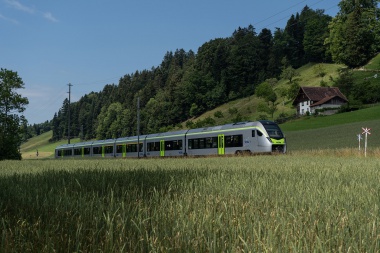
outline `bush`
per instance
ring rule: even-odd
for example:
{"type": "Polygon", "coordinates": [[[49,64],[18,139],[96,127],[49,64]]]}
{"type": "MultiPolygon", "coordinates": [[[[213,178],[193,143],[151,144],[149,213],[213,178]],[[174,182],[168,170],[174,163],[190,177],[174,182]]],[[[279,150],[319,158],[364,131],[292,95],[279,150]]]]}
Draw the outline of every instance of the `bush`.
{"type": "Polygon", "coordinates": [[[221,111],[217,111],[214,113],[214,117],[219,118],[223,118],[224,116],[222,112],[221,111]]]}

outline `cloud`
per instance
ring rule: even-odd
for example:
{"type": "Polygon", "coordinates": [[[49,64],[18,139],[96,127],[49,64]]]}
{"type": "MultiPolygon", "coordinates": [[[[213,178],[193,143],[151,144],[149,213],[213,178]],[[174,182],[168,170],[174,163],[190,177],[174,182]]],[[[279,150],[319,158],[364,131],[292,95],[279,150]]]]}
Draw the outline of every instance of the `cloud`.
{"type": "Polygon", "coordinates": [[[14,24],[19,24],[19,22],[18,21],[7,17],[1,14],[0,15],[0,19],[2,19],[6,21],[10,22],[14,24]]]}
{"type": "Polygon", "coordinates": [[[45,12],[44,14],[43,12],[43,17],[50,21],[54,22],[58,22],[58,20],[52,15],[53,14],[49,12],[45,12]]]}
{"type": "MultiPolygon", "coordinates": [[[[5,3],[17,10],[25,12],[31,14],[36,14],[40,15],[46,19],[52,22],[58,22],[58,19],[54,17],[52,13],[50,12],[43,12],[31,7],[29,7],[23,4],[16,0],[4,0],[5,3]]],[[[3,16],[0,16],[0,18],[5,19],[6,19],[9,21],[15,22],[15,20],[12,21],[12,20],[3,16]]],[[[18,23],[17,20],[16,23],[18,23]]]]}
{"type": "Polygon", "coordinates": [[[30,13],[31,14],[32,14],[36,11],[34,9],[26,6],[15,0],[5,0],[5,4],[6,3],[11,6],[18,10],[30,13]]]}

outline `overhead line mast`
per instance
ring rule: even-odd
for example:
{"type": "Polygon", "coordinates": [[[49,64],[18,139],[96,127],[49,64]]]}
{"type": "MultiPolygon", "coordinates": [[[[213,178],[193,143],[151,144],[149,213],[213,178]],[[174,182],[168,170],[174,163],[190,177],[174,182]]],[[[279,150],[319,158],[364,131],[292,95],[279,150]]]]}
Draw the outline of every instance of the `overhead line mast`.
{"type": "Polygon", "coordinates": [[[71,95],[71,86],[74,86],[70,83],[68,84],[69,88],[69,93],[68,91],[69,96],[68,109],[68,144],[70,144],[70,111],[71,95]]]}

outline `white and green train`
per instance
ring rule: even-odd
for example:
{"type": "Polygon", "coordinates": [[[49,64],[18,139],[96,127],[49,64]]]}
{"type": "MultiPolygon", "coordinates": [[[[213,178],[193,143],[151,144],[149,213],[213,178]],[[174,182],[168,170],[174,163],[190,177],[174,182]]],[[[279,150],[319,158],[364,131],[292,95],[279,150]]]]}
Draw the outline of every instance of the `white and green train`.
{"type": "Polygon", "coordinates": [[[257,121],[253,122],[243,122],[210,127],[153,134],[93,141],[61,145],[55,148],[55,158],[61,158],[72,157],[76,158],[83,157],[117,157],[121,158],[136,157],[164,157],[187,156],[224,155],[228,154],[257,153],[270,153],[275,152],[286,153],[286,140],[284,135],[279,126],[275,123],[271,121],[257,121]]]}

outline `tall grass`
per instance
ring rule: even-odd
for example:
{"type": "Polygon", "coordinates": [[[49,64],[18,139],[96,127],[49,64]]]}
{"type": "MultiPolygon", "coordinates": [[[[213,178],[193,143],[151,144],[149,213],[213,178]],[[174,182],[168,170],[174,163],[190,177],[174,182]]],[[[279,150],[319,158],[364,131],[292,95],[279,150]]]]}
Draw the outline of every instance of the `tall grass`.
{"type": "Polygon", "coordinates": [[[119,160],[9,161],[0,163],[0,225],[2,230],[0,248],[1,252],[79,252],[248,252],[282,252],[286,251],[301,252],[348,252],[375,252],[380,250],[379,210],[380,176],[379,168],[380,160],[375,157],[341,157],[327,156],[309,153],[294,155],[210,158],[119,160]]]}

